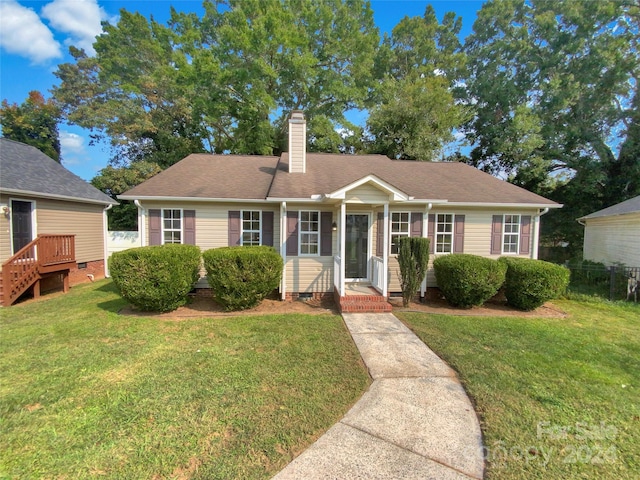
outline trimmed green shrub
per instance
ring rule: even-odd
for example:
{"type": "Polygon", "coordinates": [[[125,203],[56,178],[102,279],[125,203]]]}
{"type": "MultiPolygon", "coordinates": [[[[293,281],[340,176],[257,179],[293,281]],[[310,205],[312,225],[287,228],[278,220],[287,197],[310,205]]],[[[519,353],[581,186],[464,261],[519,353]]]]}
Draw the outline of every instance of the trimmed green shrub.
{"type": "Polygon", "coordinates": [[[451,254],[437,257],[433,265],[438,286],[449,303],[454,306],[468,308],[481,305],[497,293],[504,282],[507,268],[505,264],[492,259],[468,254],[451,254]]]}
{"type": "Polygon", "coordinates": [[[546,302],[562,295],[566,291],[570,278],[570,271],[565,267],[540,260],[512,257],[501,257],[498,262],[508,266],[506,275],[505,288],[505,294],[508,304],[521,310],[529,311],[537,308],[546,302]]]}
{"type": "Polygon", "coordinates": [[[188,301],[188,294],[193,288],[198,280],[201,261],[201,252],[197,246],[177,244],[168,244],[160,246],[150,246],[130,249],[112,254],[109,260],[109,270],[114,283],[122,296],[133,305],[145,311],[165,312],[174,310],[188,301]]]}
{"type": "Polygon", "coordinates": [[[403,300],[403,306],[408,307],[412,298],[418,290],[422,281],[425,277],[428,265],[430,240],[426,238],[416,237],[402,237],[399,239],[398,252],[398,260],[400,272],[400,277],[403,300]]]}
{"type": "Polygon", "coordinates": [[[239,247],[226,247],[208,250],[203,253],[204,262],[209,284],[212,288],[215,299],[227,310],[242,310],[256,306],[270,293],[278,287],[282,274],[283,262],[281,257],[274,248],[266,246],[243,246],[239,247]]]}

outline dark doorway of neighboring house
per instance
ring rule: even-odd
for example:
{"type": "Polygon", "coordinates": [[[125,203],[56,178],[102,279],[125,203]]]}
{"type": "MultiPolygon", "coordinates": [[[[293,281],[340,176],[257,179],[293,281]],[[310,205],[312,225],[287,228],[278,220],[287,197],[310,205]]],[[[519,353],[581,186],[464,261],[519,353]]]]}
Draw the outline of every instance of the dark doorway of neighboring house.
{"type": "Polygon", "coordinates": [[[32,203],[28,201],[11,200],[11,207],[12,235],[13,255],[33,240],[32,217],[32,203]]]}

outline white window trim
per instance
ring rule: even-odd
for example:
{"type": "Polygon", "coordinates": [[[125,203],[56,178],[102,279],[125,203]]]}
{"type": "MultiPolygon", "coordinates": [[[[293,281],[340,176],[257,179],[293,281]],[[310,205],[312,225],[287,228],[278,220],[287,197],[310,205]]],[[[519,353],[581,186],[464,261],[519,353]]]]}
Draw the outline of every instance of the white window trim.
{"type": "Polygon", "coordinates": [[[435,213],[435,223],[434,227],[435,229],[433,238],[435,243],[434,248],[434,255],[446,255],[454,253],[455,231],[455,225],[456,215],[452,213],[435,213]],[[439,232],[438,227],[442,222],[438,222],[438,217],[441,215],[451,215],[451,232],[439,232]],[[438,252],[438,235],[447,235],[451,238],[450,247],[450,251],[446,252],[438,252]]]}
{"type": "Polygon", "coordinates": [[[261,210],[241,210],[240,215],[241,226],[240,233],[240,244],[244,246],[244,232],[250,232],[255,233],[255,230],[244,230],[244,212],[258,212],[259,229],[257,231],[259,237],[259,241],[258,245],[262,245],[263,240],[262,233],[262,222],[263,216],[261,210]]]}
{"type": "Polygon", "coordinates": [[[320,255],[321,243],[321,212],[317,210],[300,210],[298,213],[298,256],[305,257],[319,257],[320,255]],[[317,253],[302,253],[302,234],[315,234],[317,237],[317,253]],[[317,222],[318,228],[316,232],[310,231],[302,231],[302,213],[317,213],[317,222]]]}
{"type": "MultiPolygon", "coordinates": [[[[411,236],[411,211],[394,211],[389,213],[389,256],[397,257],[398,253],[393,253],[393,236],[397,236],[399,235],[409,237],[411,236]],[[399,215],[406,214],[408,219],[407,224],[407,232],[393,232],[393,215],[398,213],[399,215]]],[[[402,224],[403,222],[399,222],[402,224]]]]}
{"type": "Polygon", "coordinates": [[[177,229],[173,229],[165,230],[165,226],[164,221],[165,220],[164,213],[166,211],[174,211],[176,210],[180,212],[180,244],[184,244],[184,213],[183,209],[179,208],[162,208],[161,211],[161,244],[164,245],[165,243],[165,231],[178,231],[177,229]]]}
{"type": "MultiPolygon", "coordinates": [[[[520,214],[504,214],[502,220],[502,230],[501,249],[502,255],[520,255],[520,250],[521,229],[522,215],[520,214]],[[505,240],[507,235],[517,235],[516,246],[516,252],[505,252],[505,240]],[[515,224],[518,226],[518,232],[519,233],[515,234],[511,232],[507,233],[506,230],[506,224],[507,226],[506,217],[508,216],[515,217],[519,218],[515,224]]],[[[514,221],[509,224],[513,225],[514,221]]]]}

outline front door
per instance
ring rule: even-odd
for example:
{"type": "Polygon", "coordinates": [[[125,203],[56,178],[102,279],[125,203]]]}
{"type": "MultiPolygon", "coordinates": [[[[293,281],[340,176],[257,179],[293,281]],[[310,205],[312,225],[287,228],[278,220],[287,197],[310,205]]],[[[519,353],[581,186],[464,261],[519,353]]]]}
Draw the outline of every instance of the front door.
{"type": "Polygon", "coordinates": [[[13,255],[32,241],[32,203],[27,201],[11,200],[11,207],[12,235],[13,255]]]}
{"type": "Polygon", "coordinates": [[[369,243],[369,239],[368,235],[369,229],[369,216],[366,214],[347,214],[346,219],[345,269],[346,277],[352,280],[368,280],[369,243]]]}

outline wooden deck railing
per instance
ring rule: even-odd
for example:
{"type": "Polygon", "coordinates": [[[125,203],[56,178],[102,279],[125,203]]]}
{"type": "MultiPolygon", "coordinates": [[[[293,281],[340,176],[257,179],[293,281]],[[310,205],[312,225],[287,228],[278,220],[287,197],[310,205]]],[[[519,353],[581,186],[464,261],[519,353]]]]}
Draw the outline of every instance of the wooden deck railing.
{"type": "Polygon", "coordinates": [[[3,292],[1,300],[3,305],[8,306],[14,303],[16,299],[37,282],[37,294],[39,294],[39,282],[42,274],[70,269],[75,263],[75,235],[53,235],[47,234],[39,236],[2,264],[2,282],[3,292]]]}

